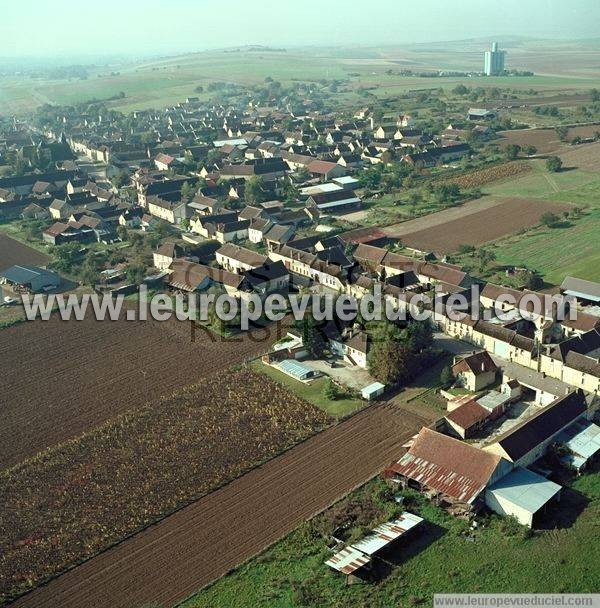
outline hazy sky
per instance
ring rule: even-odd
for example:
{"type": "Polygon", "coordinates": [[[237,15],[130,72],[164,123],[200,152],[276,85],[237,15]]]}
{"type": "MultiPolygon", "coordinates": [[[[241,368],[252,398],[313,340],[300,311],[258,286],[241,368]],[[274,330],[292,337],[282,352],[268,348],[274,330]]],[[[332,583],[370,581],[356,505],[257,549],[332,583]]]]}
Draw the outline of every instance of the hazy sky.
{"type": "Polygon", "coordinates": [[[570,38],[597,37],[600,20],[600,0],[370,0],[201,0],[103,0],[96,2],[65,0],[0,0],[0,56],[46,56],[107,53],[155,54],[250,44],[284,46],[357,44],[361,45],[437,41],[509,35],[570,38]]]}

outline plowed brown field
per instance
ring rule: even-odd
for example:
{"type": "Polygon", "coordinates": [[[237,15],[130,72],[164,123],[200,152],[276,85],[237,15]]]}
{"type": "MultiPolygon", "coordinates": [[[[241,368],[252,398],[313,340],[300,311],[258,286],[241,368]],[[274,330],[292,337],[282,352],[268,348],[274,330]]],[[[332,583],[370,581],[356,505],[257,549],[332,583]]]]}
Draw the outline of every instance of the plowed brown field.
{"type": "Polygon", "coordinates": [[[169,607],[251,557],[370,478],[401,453],[401,445],[424,424],[431,422],[430,418],[403,410],[400,406],[385,403],[365,410],[346,421],[319,434],[151,527],[21,598],[11,605],[15,608],[80,608],[87,605],[96,608],[137,608],[149,604],[169,607]]]}
{"type": "Polygon", "coordinates": [[[98,322],[91,318],[81,321],[63,322],[56,315],[48,322],[28,322],[0,331],[0,376],[1,380],[0,469],[13,465],[51,446],[82,434],[123,412],[190,384],[253,356],[264,353],[275,338],[275,329],[226,341],[198,331],[195,344],[190,341],[189,324],[181,322],[132,321],[98,322]]]}
{"type": "Polygon", "coordinates": [[[487,197],[477,201],[427,216],[385,228],[385,232],[391,237],[400,238],[404,244],[416,249],[441,253],[448,253],[457,250],[459,246],[464,244],[477,246],[522,229],[538,224],[542,215],[547,212],[558,213],[569,208],[568,204],[522,198],[499,198],[487,197]]]}
{"type": "Polygon", "coordinates": [[[0,474],[0,561],[0,605],[3,598],[14,598],[51,577],[107,549],[128,536],[161,519],[327,426],[333,421],[324,412],[262,375],[244,367],[237,371],[223,371],[173,395],[123,415],[79,438],[57,446],[0,474]]]}
{"type": "Polygon", "coordinates": [[[0,232],[0,271],[4,270],[16,264],[25,265],[32,265],[43,266],[49,261],[49,257],[44,254],[13,239],[0,232]]]}
{"type": "MultiPolygon", "coordinates": [[[[569,145],[560,141],[555,129],[551,128],[544,129],[524,129],[504,131],[497,132],[501,138],[497,143],[502,147],[509,144],[516,144],[522,147],[528,145],[532,145],[536,147],[539,154],[545,154],[559,151],[569,149],[569,145]]],[[[569,128],[567,134],[567,140],[569,141],[578,136],[584,138],[589,137],[593,137],[595,133],[600,132],[600,125],[584,125],[569,128]]]]}

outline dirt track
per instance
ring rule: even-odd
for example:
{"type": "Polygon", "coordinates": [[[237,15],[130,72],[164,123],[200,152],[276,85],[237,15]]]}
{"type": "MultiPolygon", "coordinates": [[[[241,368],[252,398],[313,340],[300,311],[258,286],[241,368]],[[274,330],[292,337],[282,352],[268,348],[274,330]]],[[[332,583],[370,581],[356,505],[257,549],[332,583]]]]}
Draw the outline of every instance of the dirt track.
{"type": "Polygon", "coordinates": [[[390,460],[399,455],[402,443],[431,419],[421,418],[388,402],[363,411],[345,422],[323,432],[119,545],[30,593],[10,605],[14,608],[80,608],[87,605],[96,608],[138,608],[150,603],[169,607],[243,562],[289,532],[300,523],[328,506],[381,470],[390,460]]]}
{"type": "Polygon", "coordinates": [[[56,316],[47,322],[28,322],[0,331],[0,375],[2,382],[0,441],[0,469],[13,465],[53,445],[77,436],[131,408],[137,407],[250,357],[265,352],[272,340],[253,341],[249,335],[228,342],[218,338],[211,339],[198,330],[195,344],[190,341],[189,324],[173,320],[162,323],[150,320],[146,322],[99,322],[92,320],[63,322],[56,316]]]}

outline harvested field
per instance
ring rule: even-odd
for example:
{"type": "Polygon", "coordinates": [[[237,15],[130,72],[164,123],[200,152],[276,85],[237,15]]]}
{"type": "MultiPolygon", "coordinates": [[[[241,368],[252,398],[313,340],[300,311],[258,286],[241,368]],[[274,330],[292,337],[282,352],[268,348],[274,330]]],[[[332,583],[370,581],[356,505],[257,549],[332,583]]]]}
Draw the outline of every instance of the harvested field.
{"type": "Polygon", "coordinates": [[[486,103],[481,106],[489,109],[494,109],[500,106],[504,108],[534,107],[550,105],[554,105],[560,107],[569,107],[583,104],[591,101],[590,93],[580,93],[578,94],[567,94],[543,96],[539,96],[509,100],[504,100],[500,102],[496,101],[492,103],[486,103]]]}
{"type": "Polygon", "coordinates": [[[455,251],[461,245],[466,244],[476,246],[528,227],[538,224],[542,215],[547,212],[559,213],[570,207],[565,203],[540,201],[539,199],[486,197],[477,201],[393,226],[385,229],[389,236],[401,239],[403,243],[414,249],[444,253],[455,251]]]}
{"type": "Polygon", "coordinates": [[[478,170],[453,178],[449,178],[444,182],[456,184],[462,188],[470,189],[471,188],[477,188],[497,181],[511,179],[526,173],[530,172],[532,168],[530,163],[523,161],[517,161],[478,170]]]}
{"type": "Polygon", "coordinates": [[[167,608],[240,564],[288,533],[303,521],[316,514],[377,473],[402,451],[401,445],[423,425],[431,423],[431,417],[416,415],[388,403],[366,409],[344,422],[317,435],[111,549],[28,594],[13,604],[13,608],[80,608],[87,605],[96,608],[131,608],[151,604],[167,608]]]}
{"type": "Polygon", "coordinates": [[[42,253],[0,232],[0,271],[17,264],[28,265],[43,266],[48,263],[49,257],[42,253]]]}
{"type": "Polygon", "coordinates": [[[0,477],[0,528],[4,531],[0,538],[0,602],[103,550],[143,527],[161,518],[320,429],[331,421],[329,417],[316,407],[289,393],[281,385],[245,368],[237,372],[223,372],[160,402],[128,413],[80,438],[59,446],[4,472],[0,477]]]}
{"type": "Polygon", "coordinates": [[[191,344],[188,324],[173,320],[162,323],[151,320],[144,322],[125,321],[111,322],[98,322],[91,318],[81,321],[63,322],[56,315],[48,322],[29,322],[0,331],[0,376],[2,380],[3,423],[0,427],[0,469],[13,465],[47,448],[77,436],[132,408],[141,406],[150,401],[265,351],[276,338],[276,329],[228,340],[196,331],[196,342],[191,344]]]}
{"type": "Polygon", "coordinates": [[[583,144],[568,147],[560,154],[565,168],[576,168],[589,171],[597,171],[600,167],[600,141],[595,143],[583,144]]]}
{"type": "MultiPolygon", "coordinates": [[[[495,141],[502,147],[509,144],[516,144],[521,146],[532,145],[536,147],[539,154],[545,154],[560,151],[568,148],[568,144],[560,141],[555,129],[549,128],[543,129],[525,129],[502,131],[497,132],[501,139],[495,141]]],[[[571,140],[577,136],[584,138],[589,137],[593,137],[595,133],[600,132],[600,125],[586,125],[568,128],[567,140],[571,140]]]]}

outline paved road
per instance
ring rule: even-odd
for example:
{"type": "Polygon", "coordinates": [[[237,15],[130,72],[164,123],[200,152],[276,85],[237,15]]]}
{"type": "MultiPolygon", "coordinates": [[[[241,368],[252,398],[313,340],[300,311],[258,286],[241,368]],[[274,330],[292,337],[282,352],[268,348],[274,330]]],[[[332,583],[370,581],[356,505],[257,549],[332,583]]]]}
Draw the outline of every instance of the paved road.
{"type": "Polygon", "coordinates": [[[367,409],[344,422],[317,435],[150,528],[28,594],[13,604],[13,608],[138,608],[147,604],[169,607],[253,556],[376,474],[401,453],[401,445],[424,425],[432,422],[432,415],[386,402],[367,409]]]}

